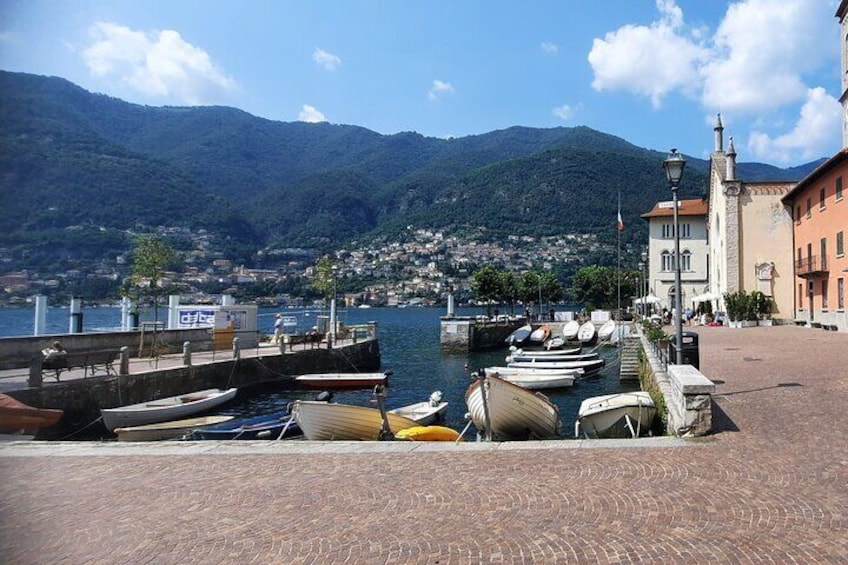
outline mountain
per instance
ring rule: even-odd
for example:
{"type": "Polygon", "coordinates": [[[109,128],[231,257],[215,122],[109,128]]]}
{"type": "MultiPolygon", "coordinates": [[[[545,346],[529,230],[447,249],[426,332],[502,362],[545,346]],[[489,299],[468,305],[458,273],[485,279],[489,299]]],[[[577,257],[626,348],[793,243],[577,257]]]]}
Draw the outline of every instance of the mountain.
{"type": "MultiPolygon", "coordinates": [[[[627,238],[644,240],[646,226],[637,218],[657,201],[671,198],[660,166],[666,154],[634,146],[622,139],[584,127],[543,129],[518,127],[455,139],[428,138],[412,132],[382,135],[358,126],[275,122],[226,107],[148,107],[89,92],[61,78],[0,71],[0,193],[5,214],[0,218],[0,245],[46,256],[105,255],[122,251],[121,239],[105,235],[114,230],[142,229],[146,226],[179,226],[208,230],[249,256],[252,250],[268,245],[332,248],[369,233],[389,234],[408,225],[437,228],[486,227],[493,235],[600,232],[613,226],[620,193],[627,238]]],[[[738,169],[744,179],[802,178],[817,162],[790,169],[741,162],[738,169]]],[[[706,192],[708,161],[690,158],[680,197],[696,197],[706,192]]]]}

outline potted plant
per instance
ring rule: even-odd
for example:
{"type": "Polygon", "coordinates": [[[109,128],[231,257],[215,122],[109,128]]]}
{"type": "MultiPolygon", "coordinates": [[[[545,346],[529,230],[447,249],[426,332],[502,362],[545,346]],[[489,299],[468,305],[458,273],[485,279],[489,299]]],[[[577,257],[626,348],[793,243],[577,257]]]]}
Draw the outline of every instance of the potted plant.
{"type": "Polygon", "coordinates": [[[773,309],[773,298],[760,291],[754,291],[751,296],[758,320],[758,325],[763,326],[772,326],[772,321],[771,316],[773,309]]]}
{"type": "Polygon", "coordinates": [[[724,293],[724,300],[730,327],[735,328],[741,327],[742,312],[742,308],[740,292],[735,292],[724,293]]]}

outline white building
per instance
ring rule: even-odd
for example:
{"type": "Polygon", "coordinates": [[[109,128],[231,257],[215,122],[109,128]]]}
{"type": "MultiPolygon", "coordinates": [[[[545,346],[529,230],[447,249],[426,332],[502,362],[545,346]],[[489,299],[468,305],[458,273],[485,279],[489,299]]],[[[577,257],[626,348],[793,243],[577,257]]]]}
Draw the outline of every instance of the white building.
{"type": "MultiPolygon", "coordinates": [[[[708,256],[709,252],[706,223],[708,210],[706,201],[699,199],[678,200],[678,222],[680,230],[681,279],[682,305],[692,307],[691,298],[702,294],[708,290],[709,268],[708,256]]],[[[640,216],[649,222],[648,292],[660,298],[659,307],[671,310],[676,303],[675,298],[674,240],[673,201],[657,203],[651,211],[640,216]]]]}

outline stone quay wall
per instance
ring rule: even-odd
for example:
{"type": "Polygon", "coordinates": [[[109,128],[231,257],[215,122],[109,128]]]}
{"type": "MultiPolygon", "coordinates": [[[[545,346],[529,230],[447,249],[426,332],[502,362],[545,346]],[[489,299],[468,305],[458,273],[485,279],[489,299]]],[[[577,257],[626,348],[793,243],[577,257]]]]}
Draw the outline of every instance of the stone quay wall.
{"type": "Polygon", "coordinates": [[[209,388],[245,388],[258,385],[292,386],[294,374],[333,372],[371,372],[380,370],[381,357],[378,339],[370,339],[331,349],[325,348],[306,349],[278,354],[225,359],[211,363],[178,366],[120,375],[100,376],[64,381],[47,386],[13,391],[10,395],[30,405],[64,409],[65,415],[53,434],[58,438],[99,418],[101,408],[117,407],[209,388]]]}

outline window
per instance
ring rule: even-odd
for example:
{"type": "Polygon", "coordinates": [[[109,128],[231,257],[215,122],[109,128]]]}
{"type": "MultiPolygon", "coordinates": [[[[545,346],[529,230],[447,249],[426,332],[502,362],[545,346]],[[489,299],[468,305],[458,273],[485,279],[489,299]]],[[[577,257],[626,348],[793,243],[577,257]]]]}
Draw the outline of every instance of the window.
{"type": "Polygon", "coordinates": [[[691,271],[691,254],[688,250],[681,253],[681,270],[687,272],[691,271]]]}
{"type": "Polygon", "coordinates": [[[821,284],[822,306],[823,311],[828,308],[828,279],[824,279],[821,284]]]}
{"type": "Polygon", "coordinates": [[[802,307],[803,303],[803,284],[798,284],[798,300],[799,308],[802,307]]]}
{"type": "Polygon", "coordinates": [[[836,178],[835,185],[835,199],[838,201],[842,200],[842,178],[841,176],[836,178]]]}
{"type": "Polygon", "coordinates": [[[839,231],[836,235],[836,255],[841,258],[844,254],[843,232],[839,231]]]}
{"type": "Polygon", "coordinates": [[[821,259],[820,257],[821,270],[827,270],[827,243],[826,238],[821,238],[820,243],[821,259]]]}
{"type": "Polygon", "coordinates": [[[806,218],[811,218],[812,200],[811,198],[807,198],[806,205],[806,218]]]}
{"type": "Polygon", "coordinates": [[[667,239],[674,238],[674,225],[670,223],[668,224],[663,224],[662,231],[662,237],[667,239]]]}
{"type": "Polygon", "coordinates": [[[691,236],[691,228],[690,224],[686,223],[680,225],[680,229],[681,233],[680,237],[683,238],[690,238],[691,236]]]}
{"type": "Polygon", "coordinates": [[[844,293],[844,279],[840,277],[837,281],[837,290],[838,310],[844,310],[845,306],[844,293]]]}
{"type": "Polygon", "coordinates": [[[672,271],[672,265],[671,254],[667,251],[663,251],[661,257],[661,261],[662,271],[672,271]]]}
{"type": "Polygon", "coordinates": [[[819,206],[820,211],[826,207],[826,189],[821,187],[819,197],[820,201],[819,206]]]}
{"type": "Polygon", "coordinates": [[[796,211],[795,218],[796,222],[800,222],[802,217],[802,210],[800,204],[796,207],[796,211]]]}

